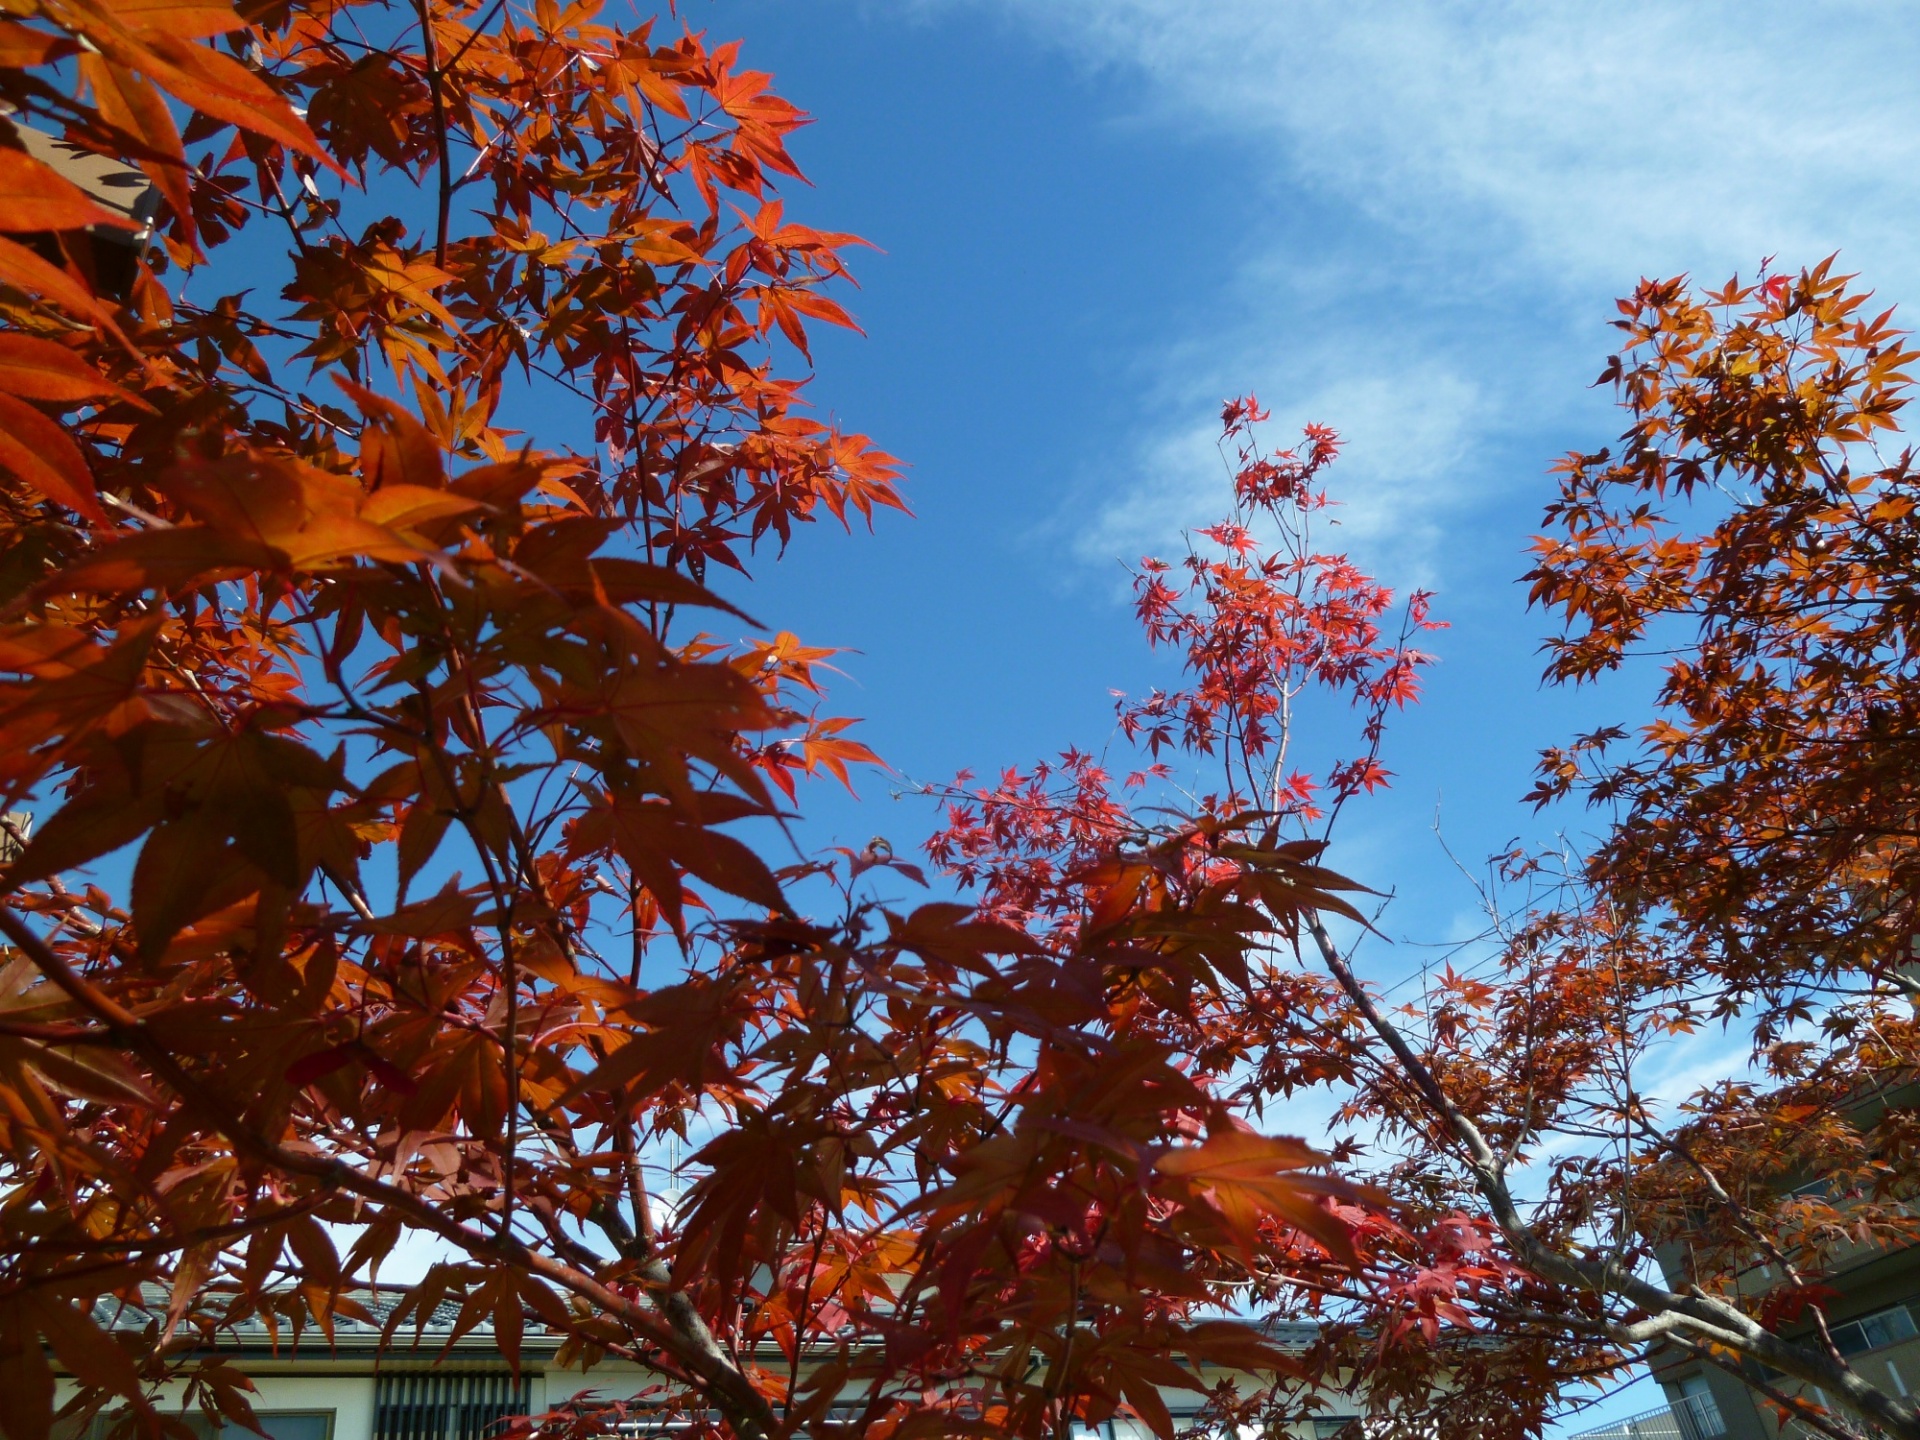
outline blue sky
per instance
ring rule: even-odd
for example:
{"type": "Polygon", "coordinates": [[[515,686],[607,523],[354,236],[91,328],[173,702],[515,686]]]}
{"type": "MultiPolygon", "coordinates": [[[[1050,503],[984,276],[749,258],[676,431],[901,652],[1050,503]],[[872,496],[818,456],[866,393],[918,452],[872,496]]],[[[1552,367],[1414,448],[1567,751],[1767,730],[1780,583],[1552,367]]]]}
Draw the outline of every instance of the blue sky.
{"type": "MultiPolygon", "coordinates": [[[[904,774],[930,781],[1111,740],[1111,688],[1137,691],[1170,677],[1134,634],[1118,562],[1177,548],[1179,531],[1224,514],[1224,478],[1210,440],[1220,398],[1255,389],[1283,420],[1332,423],[1350,444],[1334,475],[1348,548],[1386,582],[1434,588],[1445,631],[1425,705],[1402,720],[1387,747],[1398,788],[1343,818],[1334,864],[1397,898],[1366,968],[1389,982],[1477,926],[1471,896],[1432,836],[1434,815],[1463,859],[1584,823],[1576,812],[1535,818],[1519,805],[1536,750],[1592,723],[1641,715],[1641,680],[1582,695],[1541,691],[1536,648],[1546,628],[1517,583],[1557,455],[1611,441],[1621,426],[1607,394],[1589,388],[1611,346],[1611,301],[1644,274],[1690,273],[1714,283],[1771,255],[1794,267],[1836,250],[1890,302],[1920,302],[1920,13],[1899,4],[1374,4],[1265,0],[686,0],[691,25],[748,40],[743,58],[819,121],[793,147],[817,187],[789,204],[797,219],[871,238],[852,306],[868,333],[819,345],[818,404],[909,461],[916,520],[883,519],[874,538],[809,535],[749,593],[755,614],[815,642],[855,646],[834,699],[904,774]]],[[[869,778],[859,805],[813,791],[807,839],[857,844],[882,833],[904,852],[929,830],[931,809],[869,778]]],[[[1645,1381],[1573,1427],[1658,1403],[1645,1381]]]]}
{"type": "MultiPolygon", "coordinates": [[[[1636,696],[1543,693],[1536,682],[1543,617],[1526,613],[1519,577],[1557,455],[1607,442],[1621,427],[1608,394],[1589,388],[1611,346],[1612,300],[1643,274],[1690,271],[1715,282],[1771,253],[1792,265],[1838,250],[1892,301],[1918,290],[1920,24],[1895,7],[1461,7],[1052,0],[1047,3],[694,0],[690,22],[747,39],[745,58],[818,119],[794,146],[817,188],[791,202],[800,218],[872,238],[852,306],[869,333],[822,343],[815,400],[907,460],[916,520],[883,519],[876,538],[809,534],[749,592],[755,614],[819,642],[858,647],[836,697],[895,766],[925,780],[1108,740],[1110,692],[1169,678],[1133,632],[1118,562],[1177,547],[1179,531],[1222,514],[1224,478],[1210,442],[1220,398],[1251,387],[1286,421],[1323,420],[1349,439],[1334,477],[1347,545],[1382,580],[1437,589],[1446,631],[1426,705],[1402,721],[1388,747],[1398,792],[1343,821],[1344,864],[1362,879],[1399,889],[1401,929],[1440,940],[1470,907],[1429,833],[1436,803],[1455,851],[1474,857],[1541,826],[1519,806],[1535,750],[1596,719],[1635,715],[1636,696]]],[[[902,849],[926,829],[926,815],[869,781],[859,808],[815,792],[812,814],[842,841],[884,832],[902,849]]]]}

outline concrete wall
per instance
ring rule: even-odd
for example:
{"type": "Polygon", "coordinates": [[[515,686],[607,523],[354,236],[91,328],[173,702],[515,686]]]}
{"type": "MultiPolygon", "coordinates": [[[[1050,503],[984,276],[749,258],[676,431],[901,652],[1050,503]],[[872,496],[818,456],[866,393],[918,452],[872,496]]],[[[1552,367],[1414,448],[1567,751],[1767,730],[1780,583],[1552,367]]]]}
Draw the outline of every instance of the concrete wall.
{"type": "MultiPolygon", "coordinates": [[[[332,1440],[374,1440],[374,1381],[371,1375],[340,1373],[264,1374],[264,1367],[248,1367],[248,1373],[259,1392],[250,1398],[256,1413],[264,1415],[276,1411],[333,1411],[332,1440]]],[[[174,1408],[184,1403],[184,1385],[165,1386],[161,1393],[162,1402],[174,1408]]],[[[72,1383],[62,1380],[56,1386],[56,1403],[63,1403],[72,1394],[72,1383]]]]}
{"type": "MultiPolygon", "coordinates": [[[[237,1361],[258,1388],[252,1402],[262,1416],[276,1412],[332,1411],[334,1417],[330,1440],[375,1440],[375,1378],[367,1358],[306,1360],[248,1358],[237,1361]]],[[[529,1411],[537,1413],[589,1391],[604,1399],[630,1399],[657,1382],[657,1375],[629,1362],[613,1361],[597,1365],[587,1373],[527,1367],[529,1411]]],[[[1120,1419],[1077,1434],[1074,1440],[1151,1440],[1151,1430],[1137,1422],[1120,1419]]],[[[1190,1411],[1201,1397],[1193,1393],[1167,1391],[1163,1397],[1177,1416],[1190,1411]]],[[[1346,1415],[1360,1407],[1351,1396],[1334,1397],[1324,1415],[1346,1415]]],[[[178,1407],[185,1388],[176,1384],[162,1391],[163,1403],[178,1407]]],[[[1311,1421],[1291,1427],[1292,1436],[1308,1440],[1316,1433],[1311,1421]]],[[[478,1357],[468,1353],[448,1368],[470,1369],[478,1357]]],[[[57,1399],[62,1402],[73,1392],[71,1382],[61,1380],[57,1399]]],[[[229,1428],[222,1440],[238,1440],[245,1432],[229,1428]]],[[[1242,1440],[1257,1440],[1250,1432],[1243,1432],[1242,1440]]]]}

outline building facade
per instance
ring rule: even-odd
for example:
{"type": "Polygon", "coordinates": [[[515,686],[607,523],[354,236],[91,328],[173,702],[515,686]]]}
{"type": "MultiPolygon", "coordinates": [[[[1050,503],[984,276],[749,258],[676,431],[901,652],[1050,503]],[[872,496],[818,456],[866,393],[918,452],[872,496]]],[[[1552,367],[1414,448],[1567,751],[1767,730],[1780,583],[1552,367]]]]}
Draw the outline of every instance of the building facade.
{"type": "MultiPolygon", "coordinates": [[[[283,1332],[277,1337],[256,1319],[238,1326],[220,1347],[257,1387],[251,1403],[270,1440],[489,1440],[510,1417],[536,1415],[590,1392],[601,1399],[633,1400],[659,1381],[656,1374],[634,1363],[609,1359],[584,1372],[556,1364],[558,1343],[531,1326],[522,1339],[518,1372],[509,1364],[485,1323],[453,1340],[453,1307],[448,1306],[416,1338],[412,1325],[401,1326],[393,1344],[382,1345],[380,1326],[338,1318],[333,1342],[311,1327],[295,1341],[283,1332]]],[[[1290,1426],[1283,1440],[1323,1440],[1355,1432],[1356,1412],[1351,1397],[1330,1396],[1321,1417],[1290,1426]]],[[[1152,1440],[1145,1425],[1121,1419],[1082,1431],[1074,1440],[1152,1440]]],[[[1169,1391],[1162,1395],[1181,1428],[1192,1426],[1198,1394],[1169,1391]]],[[[181,1412],[195,1435],[240,1440],[249,1433],[232,1425],[220,1433],[200,1415],[181,1412]]],[[[110,1427],[104,1417],[87,1426],[69,1426],[59,1440],[103,1440],[110,1427]]],[[[101,1322],[138,1327],[150,1316],[102,1306],[101,1322]]],[[[672,1426],[637,1420],[621,1427],[621,1433],[639,1437],[671,1433],[672,1426]]],[[[1291,1326],[1291,1342],[1303,1346],[1312,1337],[1310,1327],[1291,1326]]],[[[383,1301],[361,1296],[372,1312],[383,1314],[383,1301]]],[[[178,1387],[164,1400],[178,1406],[184,1397],[178,1387]]],[[[72,1388],[62,1381],[62,1400],[72,1388]]]]}
{"type": "MultiPolygon", "coordinates": [[[[1816,1273],[1830,1296],[1824,1306],[1833,1345],[1864,1380],[1896,1396],[1910,1396],[1920,1389],[1920,1245],[1892,1246],[1853,1243],[1825,1256],[1816,1273]]],[[[1799,1440],[1816,1433],[1798,1421],[1782,1425],[1777,1408],[1741,1376],[1673,1351],[1654,1361],[1653,1372],[1669,1399],[1667,1410],[1575,1437],[1580,1440],[1799,1440]]],[[[1876,1126],[1888,1110],[1920,1108],[1920,1085],[1905,1084],[1869,1094],[1848,1109],[1849,1120],[1863,1130],[1876,1126]]],[[[1657,1252],[1669,1288],[1680,1289],[1711,1279],[1717,1289],[1728,1277],[1703,1275],[1688,1245],[1672,1243],[1657,1252]]],[[[1853,1429],[1819,1389],[1754,1366],[1749,1377],[1785,1395],[1810,1399],[1823,1406],[1843,1432],[1853,1429]]],[[[1844,1210],[1847,1196],[1834,1192],[1829,1176],[1806,1176],[1782,1198],[1813,1197],[1844,1210]]],[[[1756,1257],[1756,1264],[1731,1278],[1733,1288],[1747,1295],[1772,1289],[1781,1277],[1756,1257]]],[[[1785,1338],[1801,1342],[1815,1338],[1812,1317],[1783,1332],[1785,1338]]]]}

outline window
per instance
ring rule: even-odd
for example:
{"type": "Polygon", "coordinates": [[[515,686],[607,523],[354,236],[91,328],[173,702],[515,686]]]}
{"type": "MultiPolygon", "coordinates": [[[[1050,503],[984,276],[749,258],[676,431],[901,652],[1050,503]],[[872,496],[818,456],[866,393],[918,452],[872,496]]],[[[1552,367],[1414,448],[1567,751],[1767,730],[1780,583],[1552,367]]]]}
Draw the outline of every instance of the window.
{"type": "Polygon", "coordinates": [[[1920,1332],[1906,1306],[1900,1304],[1830,1328],[1836,1348],[1844,1355],[1851,1355],[1895,1344],[1915,1337],[1920,1332]]]}
{"type": "Polygon", "coordinates": [[[376,1440],[489,1440],[507,1418],[527,1414],[526,1387],[506,1371],[383,1370],[376,1379],[376,1440]]]}
{"type": "MultiPolygon", "coordinates": [[[[1897,1305],[1843,1323],[1830,1325],[1830,1333],[1836,1347],[1843,1356],[1851,1356],[1914,1339],[1920,1332],[1907,1305],[1897,1305]]],[[[1782,1373],[1763,1364],[1759,1368],[1764,1379],[1777,1379],[1782,1373]]]]}
{"type": "MultiPolygon", "coordinates": [[[[333,1440],[334,1410],[279,1411],[255,1410],[262,1430],[273,1440],[333,1440]]],[[[181,1417],[197,1440],[242,1440],[256,1440],[252,1432],[238,1425],[218,1425],[195,1410],[181,1417]]],[[[115,1417],[101,1414],[84,1433],[87,1440],[106,1440],[114,1434],[115,1417]]]]}
{"type": "Polygon", "coordinates": [[[1680,1383],[1681,1396],[1678,1402],[1672,1407],[1685,1440],[1714,1440],[1726,1434],[1726,1427],[1711,1392],[1709,1383],[1704,1373],[1685,1376],[1680,1383]]]}

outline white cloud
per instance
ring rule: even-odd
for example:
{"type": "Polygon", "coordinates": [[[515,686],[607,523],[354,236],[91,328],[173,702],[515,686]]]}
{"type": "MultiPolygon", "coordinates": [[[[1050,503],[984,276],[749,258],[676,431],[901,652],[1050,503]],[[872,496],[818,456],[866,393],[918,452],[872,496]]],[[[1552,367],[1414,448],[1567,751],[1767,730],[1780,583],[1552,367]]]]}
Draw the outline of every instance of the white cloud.
{"type": "MultiPolygon", "coordinates": [[[[1443,540],[1439,512],[1460,498],[1458,477],[1485,404],[1472,379],[1430,356],[1410,363],[1326,365],[1319,380],[1286,373],[1296,367],[1249,366],[1267,371],[1263,393],[1288,397],[1273,405],[1275,443],[1289,443],[1307,421],[1335,422],[1345,447],[1336,469],[1337,532],[1322,531],[1323,544],[1364,551],[1399,586],[1430,586],[1434,581],[1432,558],[1443,540]]],[[[1229,496],[1228,472],[1217,447],[1217,424],[1204,420],[1146,440],[1122,483],[1081,522],[1072,542],[1077,555],[1097,565],[1163,548],[1177,533],[1225,518],[1229,496]]],[[[1210,406],[1197,399],[1190,412],[1207,417],[1210,406]]],[[[1222,376],[1216,389],[1233,389],[1233,376],[1222,376]]]]}
{"type": "Polygon", "coordinates": [[[1493,437],[1534,433],[1587,402],[1580,387],[1596,370],[1610,300],[1642,274],[1690,271],[1714,283],[1772,253],[1796,267],[1838,249],[1891,299],[1920,292],[1920,13],[1900,5],[1358,3],[1342,0],[940,0],[931,7],[986,9],[1086,66],[1138,80],[1137,101],[1157,129],[1238,145],[1277,221],[1310,201],[1345,219],[1338,244],[1281,222],[1235,278],[1237,320],[1223,337],[1215,315],[1159,356],[1162,428],[1126,437],[1093,515],[1077,511],[1075,548],[1103,565],[1213,517],[1225,488],[1202,418],[1222,393],[1254,385],[1287,418],[1332,422],[1352,439],[1340,476],[1350,542],[1365,559],[1404,584],[1444,579],[1448,526],[1503,484],[1532,483],[1558,447],[1549,443],[1518,476],[1475,461],[1493,437]]]}
{"type": "Polygon", "coordinates": [[[1472,253],[1507,226],[1534,263],[1610,280],[1659,256],[1754,257],[1771,247],[1798,254],[1841,243],[1893,247],[1912,259],[1914,199],[1920,191],[1920,95],[1910,78],[1920,66],[1920,19],[1904,5],[1415,3],[1245,0],[1003,0],[997,7],[1091,64],[1133,67],[1148,77],[1165,112],[1278,146],[1275,162],[1401,228],[1440,227],[1432,243],[1472,253]]]}

